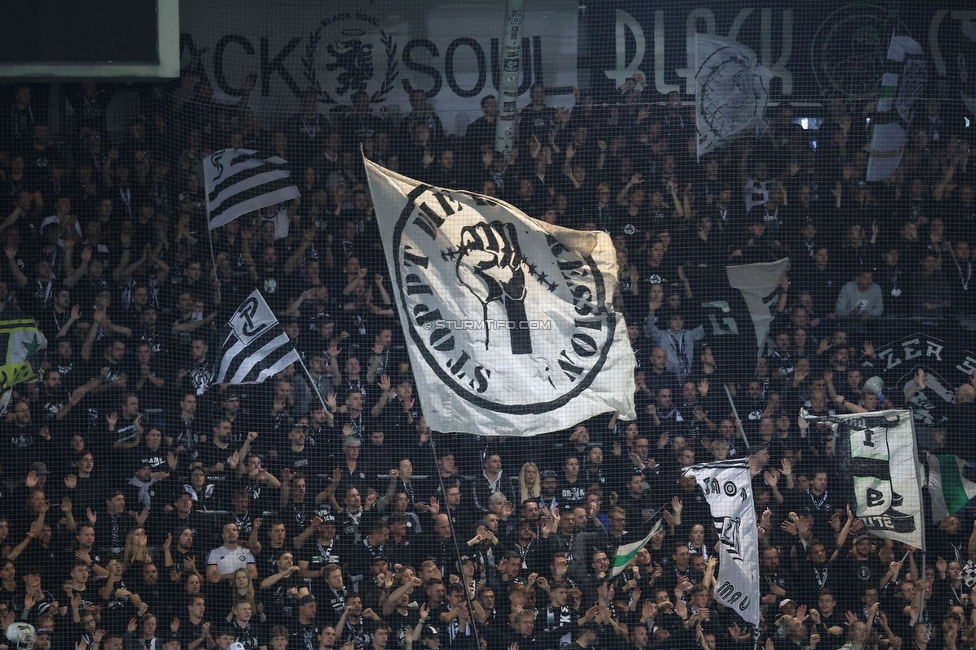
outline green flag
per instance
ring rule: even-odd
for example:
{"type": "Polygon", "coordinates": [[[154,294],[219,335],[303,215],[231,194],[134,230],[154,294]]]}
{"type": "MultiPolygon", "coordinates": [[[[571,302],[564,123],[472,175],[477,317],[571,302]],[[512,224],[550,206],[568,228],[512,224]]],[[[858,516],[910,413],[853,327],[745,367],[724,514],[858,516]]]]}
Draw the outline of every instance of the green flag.
{"type": "Polygon", "coordinates": [[[656,523],[646,537],[639,541],[628,544],[622,545],[617,548],[610,576],[612,578],[620,574],[626,566],[649,541],[656,534],[663,528],[663,518],[656,523]]]}
{"type": "Polygon", "coordinates": [[[927,463],[929,471],[928,480],[928,486],[931,502],[933,521],[938,522],[948,516],[956,513],[964,507],[976,494],[976,484],[963,476],[963,468],[967,467],[967,463],[962,459],[952,455],[939,455],[927,454],[927,463]]]}

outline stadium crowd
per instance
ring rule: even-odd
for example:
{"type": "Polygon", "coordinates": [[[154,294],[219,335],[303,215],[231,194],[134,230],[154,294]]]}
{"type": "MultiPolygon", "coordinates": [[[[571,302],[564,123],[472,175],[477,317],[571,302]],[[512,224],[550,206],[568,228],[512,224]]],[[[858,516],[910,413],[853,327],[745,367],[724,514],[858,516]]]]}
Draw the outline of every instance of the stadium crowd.
{"type": "MultiPolygon", "coordinates": [[[[976,550],[968,513],[930,523],[927,554],[866,534],[841,488],[828,425],[801,417],[898,407],[927,386],[924,372],[903,395],[866,390],[860,359],[907,322],[932,328],[975,310],[971,249],[976,233],[971,137],[948,102],[926,101],[900,167],[887,182],[865,183],[867,124],[877,105],[830,101],[820,130],[803,130],[787,103],[771,109],[769,129],[759,138],[740,140],[697,160],[693,110],[674,93],[662,104],[642,99],[643,77],[630,79],[609,102],[581,90],[572,109],[552,107],[538,84],[519,117],[519,145],[509,165],[493,150],[497,100],[488,96],[464,137],[448,136],[422,90],[410,93],[411,110],[397,122],[374,115],[365,92],[355,93],[348,113],[323,115],[314,93],[303,94],[298,112],[277,125],[261,125],[248,107],[251,76],[239,105],[217,104],[207,80],[188,73],[168,87],[149,90],[141,112],[122,133],[109,133],[106,112],[114,88],[86,82],[66,93],[74,116],[56,143],[28,84],[12,85],[0,126],[0,235],[7,263],[0,266],[1,318],[33,317],[49,342],[40,380],[15,387],[2,424],[0,620],[34,624],[37,650],[350,650],[454,647],[523,650],[569,647],[745,650],[758,641],[767,650],[970,650],[976,643],[976,618],[963,567],[976,550]],[[621,273],[614,303],[625,316],[638,365],[635,423],[607,414],[565,431],[529,439],[430,432],[411,378],[359,151],[390,169],[444,187],[496,195],[546,223],[611,233],[621,273]],[[711,597],[717,570],[716,532],[703,493],[681,468],[726,457],[749,459],[759,526],[763,623],[757,631],[711,597]],[[270,152],[288,160],[303,196],[226,224],[208,238],[201,159],[228,146],[270,152]],[[776,316],[759,367],[712,348],[699,305],[732,297],[724,266],[785,258],[791,265],[774,298],[776,316]],[[309,368],[291,367],[263,385],[212,385],[221,326],[253,288],[260,288],[309,368]],[[618,577],[610,574],[617,546],[642,539],[661,516],[666,524],[618,577]]],[[[972,461],[976,382],[959,385],[925,445],[972,461]]]]}

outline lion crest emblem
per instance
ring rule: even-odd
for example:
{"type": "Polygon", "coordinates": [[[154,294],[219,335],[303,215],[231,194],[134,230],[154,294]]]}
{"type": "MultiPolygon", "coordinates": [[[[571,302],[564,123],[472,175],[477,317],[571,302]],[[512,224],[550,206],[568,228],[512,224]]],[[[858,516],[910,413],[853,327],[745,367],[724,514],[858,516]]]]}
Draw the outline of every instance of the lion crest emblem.
{"type": "Polygon", "coordinates": [[[364,90],[374,74],[373,61],[373,44],[364,42],[356,37],[347,41],[335,40],[326,47],[327,53],[334,57],[335,61],[326,65],[328,71],[341,70],[336,79],[337,84],[335,91],[338,95],[343,96],[350,92],[364,90]]]}

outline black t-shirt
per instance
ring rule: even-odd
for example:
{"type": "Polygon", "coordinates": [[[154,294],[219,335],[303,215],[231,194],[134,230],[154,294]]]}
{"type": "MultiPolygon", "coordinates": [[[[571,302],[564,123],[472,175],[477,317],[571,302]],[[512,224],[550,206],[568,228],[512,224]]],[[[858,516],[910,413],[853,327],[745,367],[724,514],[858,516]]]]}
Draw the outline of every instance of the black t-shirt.
{"type": "Polygon", "coordinates": [[[262,644],[255,620],[256,612],[252,614],[252,618],[245,627],[240,627],[235,619],[232,623],[235,638],[235,642],[241,643],[245,650],[257,650],[262,644]]]}
{"type": "MultiPolygon", "coordinates": [[[[197,641],[203,634],[204,629],[203,624],[207,622],[206,613],[200,624],[193,624],[185,610],[180,612],[179,607],[180,603],[178,598],[175,603],[178,607],[174,608],[174,613],[179,612],[180,625],[178,632],[181,642],[181,648],[188,648],[190,643],[197,641]]],[[[198,648],[205,650],[207,645],[204,641],[198,648]]]]}
{"type": "Polygon", "coordinates": [[[297,650],[316,650],[318,647],[318,636],[320,632],[320,628],[313,623],[306,624],[302,624],[296,619],[288,624],[290,636],[289,646],[297,650]]]}
{"type": "MultiPolygon", "coordinates": [[[[847,587],[843,593],[848,599],[848,608],[860,607],[858,605],[861,601],[862,590],[867,587],[878,587],[881,579],[886,572],[879,559],[875,554],[863,561],[851,556],[844,557],[840,567],[842,575],[846,577],[847,587]]],[[[841,555],[846,551],[842,548],[841,555]]]]}
{"type": "Polygon", "coordinates": [[[256,564],[260,578],[263,579],[275,574],[279,571],[277,562],[281,555],[286,552],[294,554],[294,550],[290,541],[286,540],[285,544],[282,547],[274,548],[269,541],[263,545],[261,551],[255,558],[256,564]]]}

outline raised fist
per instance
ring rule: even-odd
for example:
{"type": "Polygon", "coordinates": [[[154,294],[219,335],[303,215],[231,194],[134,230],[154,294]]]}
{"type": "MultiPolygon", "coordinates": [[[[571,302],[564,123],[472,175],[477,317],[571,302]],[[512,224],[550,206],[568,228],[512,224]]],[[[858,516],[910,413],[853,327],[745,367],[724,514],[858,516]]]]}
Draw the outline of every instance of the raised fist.
{"type": "MultiPolygon", "coordinates": [[[[459,279],[483,305],[484,321],[488,321],[488,305],[492,302],[502,300],[506,310],[507,320],[523,324],[526,319],[523,301],[526,295],[525,280],[525,259],[520,249],[515,224],[494,221],[490,223],[483,222],[461,229],[461,241],[456,270],[459,279]]],[[[531,353],[531,342],[526,324],[524,329],[518,328],[512,329],[512,354],[531,353]]],[[[489,337],[486,335],[486,350],[489,346],[489,337]]]]}
{"type": "Polygon", "coordinates": [[[499,300],[504,296],[521,302],[525,296],[523,257],[518,244],[515,225],[495,221],[489,224],[484,222],[463,228],[461,232],[461,245],[457,265],[457,274],[462,283],[484,304],[499,300]]]}

